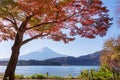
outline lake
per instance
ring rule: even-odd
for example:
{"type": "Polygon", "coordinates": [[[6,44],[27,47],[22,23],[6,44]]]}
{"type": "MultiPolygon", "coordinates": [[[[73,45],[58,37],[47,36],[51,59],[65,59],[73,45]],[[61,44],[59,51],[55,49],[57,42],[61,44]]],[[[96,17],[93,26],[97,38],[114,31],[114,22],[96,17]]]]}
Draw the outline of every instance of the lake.
{"type": "MultiPolygon", "coordinates": [[[[99,68],[99,66],[17,66],[16,70],[16,74],[22,74],[26,76],[33,74],[38,74],[36,73],[41,74],[46,74],[47,71],[49,74],[49,75],[53,75],[66,76],[69,74],[73,76],[75,76],[79,75],[82,70],[87,69],[89,70],[92,69],[98,70],[99,68]]],[[[6,67],[7,66],[0,66],[0,72],[4,72],[6,67]]]]}

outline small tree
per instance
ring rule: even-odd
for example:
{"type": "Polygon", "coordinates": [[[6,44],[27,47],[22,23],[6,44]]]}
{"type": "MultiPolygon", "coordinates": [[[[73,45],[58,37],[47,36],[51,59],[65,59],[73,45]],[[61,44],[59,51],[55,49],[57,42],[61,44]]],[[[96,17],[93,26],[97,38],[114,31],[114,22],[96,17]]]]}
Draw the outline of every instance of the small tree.
{"type": "Polygon", "coordinates": [[[78,35],[79,35],[82,37],[91,38],[95,38],[96,35],[103,36],[107,33],[106,32],[110,26],[111,25],[110,20],[111,20],[108,15],[107,12],[109,11],[105,8],[107,7],[102,6],[102,2],[99,0],[0,0],[0,40],[10,40],[8,39],[14,40],[14,43],[12,47],[12,52],[6,71],[5,70],[4,80],[7,80],[7,78],[10,80],[14,80],[14,74],[16,66],[18,59],[20,49],[22,46],[23,45],[35,39],[52,39],[55,41],[63,41],[66,43],[70,41],[73,41],[75,37],[73,36],[78,35]],[[25,40],[23,39],[24,35],[29,35],[29,38],[25,40]]]}
{"type": "Polygon", "coordinates": [[[113,79],[116,80],[115,77],[117,73],[119,76],[120,72],[120,35],[117,39],[113,38],[112,38],[108,40],[104,43],[103,51],[101,57],[101,62],[102,66],[110,70],[111,72],[112,70],[113,75],[113,79]]]}

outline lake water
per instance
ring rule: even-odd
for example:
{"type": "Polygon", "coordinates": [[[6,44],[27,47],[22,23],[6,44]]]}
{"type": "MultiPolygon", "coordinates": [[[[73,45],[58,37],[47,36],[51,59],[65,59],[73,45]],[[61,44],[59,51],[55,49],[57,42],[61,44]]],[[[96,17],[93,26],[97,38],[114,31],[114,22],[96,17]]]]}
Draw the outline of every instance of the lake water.
{"type": "MultiPolygon", "coordinates": [[[[69,74],[73,76],[75,76],[79,75],[82,70],[87,69],[89,70],[92,69],[98,70],[99,68],[99,66],[17,66],[16,70],[16,74],[22,74],[26,76],[33,74],[39,74],[37,73],[42,74],[46,74],[47,71],[49,74],[49,75],[53,75],[66,76],[69,74]]],[[[6,68],[6,66],[0,66],[0,72],[4,72],[6,68]]]]}

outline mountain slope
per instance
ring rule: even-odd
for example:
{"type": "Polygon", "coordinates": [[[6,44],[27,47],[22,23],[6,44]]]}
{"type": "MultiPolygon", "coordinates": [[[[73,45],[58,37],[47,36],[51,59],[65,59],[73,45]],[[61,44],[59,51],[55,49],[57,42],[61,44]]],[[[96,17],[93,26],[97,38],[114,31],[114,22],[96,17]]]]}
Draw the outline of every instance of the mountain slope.
{"type": "Polygon", "coordinates": [[[45,62],[49,61],[54,62],[54,61],[62,64],[63,65],[100,65],[100,60],[99,62],[100,58],[100,55],[101,51],[99,51],[97,52],[83,56],[77,57],[62,57],[56,58],[45,60],[45,62]]]}
{"type": "Polygon", "coordinates": [[[50,49],[46,47],[37,51],[32,52],[21,56],[20,55],[19,60],[44,60],[52,58],[62,57],[66,57],[66,55],[64,55],[57,53],[50,49]]]}
{"type": "Polygon", "coordinates": [[[80,59],[89,59],[87,58],[92,59],[96,59],[94,58],[98,59],[100,57],[100,53],[103,51],[97,51],[97,52],[90,54],[82,56],[77,57],[80,59]]]}

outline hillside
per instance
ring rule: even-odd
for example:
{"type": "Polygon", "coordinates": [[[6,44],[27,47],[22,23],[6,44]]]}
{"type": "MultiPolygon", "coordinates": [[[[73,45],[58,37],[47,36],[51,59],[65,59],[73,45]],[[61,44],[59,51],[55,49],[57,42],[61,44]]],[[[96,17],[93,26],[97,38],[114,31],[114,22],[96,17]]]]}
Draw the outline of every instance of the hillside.
{"type": "Polygon", "coordinates": [[[62,57],[50,59],[42,61],[41,60],[42,64],[44,62],[50,61],[48,62],[57,62],[63,65],[99,65],[100,64],[99,59],[100,61],[99,57],[100,59],[100,52],[102,51],[97,51],[99,52],[96,52],[92,54],[87,55],[78,57],[69,57],[71,56],[67,57],[62,57]]]}

